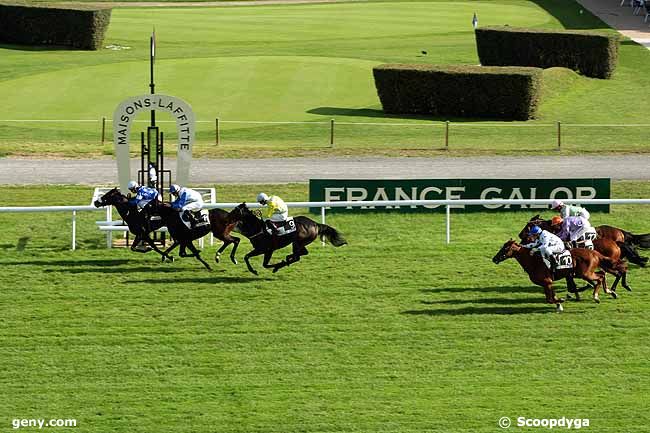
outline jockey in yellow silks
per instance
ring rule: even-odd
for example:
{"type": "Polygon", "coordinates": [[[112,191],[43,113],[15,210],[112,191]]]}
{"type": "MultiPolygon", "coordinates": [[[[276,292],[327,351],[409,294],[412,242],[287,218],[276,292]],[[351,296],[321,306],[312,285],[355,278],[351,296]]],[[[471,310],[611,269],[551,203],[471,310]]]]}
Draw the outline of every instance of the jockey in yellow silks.
{"type": "Polygon", "coordinates": [[[256,200],[262,205],[267,207],[266,218],[267,224],[274,232],[276,229],[276,223],[279,227],[288,219],[288,208],[285,202],[280,197],[273,195],[269,197],[266,193],[259,193],[256,200]]]}

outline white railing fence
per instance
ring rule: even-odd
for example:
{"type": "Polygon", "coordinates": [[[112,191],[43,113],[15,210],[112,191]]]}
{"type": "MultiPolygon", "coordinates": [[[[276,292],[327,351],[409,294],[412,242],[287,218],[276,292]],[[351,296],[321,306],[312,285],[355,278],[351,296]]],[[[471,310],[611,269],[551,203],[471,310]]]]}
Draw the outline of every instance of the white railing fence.
{"type": "MultiPolygon", "coordinates": [[[[452,200],[404,200],[382,201],[346,201],[324,202],[290,202],[286,205],[291,208],[321,208],[321,223],[326,224],[326,209],[334,207],[344,207],[348,208],[357,207],[371,209],[378,206],[405,207],[414,207],[421,206],[433,209],[442,206],[446,206],[446,244],[451,243],[451,220],[450,216],[452,208],[461,208],[468,205],[538,205],[549,206],[553,200],[545,199],[495,199],[491,200],[469,199],[456,199],[452,200]]],[[[108,212],[104,209],[91,206],[46,206],[42,207],[0,207],[0,213],[51,212],[72,212],[72,232],[71,249],[76,250],[76,213],[82,211],[99,211],[108,212]]],[[[567,199],[563,202],[570,204],[577,203],[584,205],[599,204],[621,205],[625,204],[646,205],[650,204],[650,199],[587,199],[573,200],[567,199]]],[[[241,203],[212,203],[204,206],[205,209],[220,208],[230,209],[239,205],[241,203]]],[[[261,208],[258,203],[250,203],[249,208],[261,208]]]]}

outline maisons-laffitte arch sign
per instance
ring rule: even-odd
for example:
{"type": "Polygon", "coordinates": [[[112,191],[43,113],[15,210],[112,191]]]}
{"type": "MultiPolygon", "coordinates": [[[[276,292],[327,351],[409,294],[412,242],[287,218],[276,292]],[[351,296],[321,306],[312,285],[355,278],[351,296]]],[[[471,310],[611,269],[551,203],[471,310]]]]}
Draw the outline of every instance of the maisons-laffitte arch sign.
{"type": "Polygon", "coordinates": [[[195,137],[195,117],[190,105],[180,98],[161,94],[145,94],[145,95],[130,97],[119,104],[113,113],[113,129],[115,152],[118,168],[118,177],[120,188],[125,193],[127,184],[131,178],[130,169],[130,145],[129,141],[131,125],[140,112],[161,111],[169,113],[175,120],[178,138],[177,157],[177,165],[175,175],[175,183],[183,185],[188,183],[193,144],[195,137]]]}

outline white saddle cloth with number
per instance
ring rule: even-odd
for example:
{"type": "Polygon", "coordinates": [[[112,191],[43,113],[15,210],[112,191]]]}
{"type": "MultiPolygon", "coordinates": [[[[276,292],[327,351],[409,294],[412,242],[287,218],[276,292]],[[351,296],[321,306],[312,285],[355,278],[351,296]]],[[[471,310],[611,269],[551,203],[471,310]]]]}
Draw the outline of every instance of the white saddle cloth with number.
{"type": "MultiPolygon", "coordinates": [[[[278,222],[270,221],[270,223],[275,225],[277,232],[277,236],[281,236],[286,235],[292,233],[296,231],[296,226],[293,217],[288,217],[284,222],[278,222]]],[[[272,230],[267,226],[266,229],[268,234],[273,234],[272,230]]]]}
{"type": "Polygon", "coordinates": [[[569,250],[566,250],[561,253],[553,255],[557,264],[555,268],[556,270],[567,269],[573,268],[573,260],[571,254],[569,250]]]}

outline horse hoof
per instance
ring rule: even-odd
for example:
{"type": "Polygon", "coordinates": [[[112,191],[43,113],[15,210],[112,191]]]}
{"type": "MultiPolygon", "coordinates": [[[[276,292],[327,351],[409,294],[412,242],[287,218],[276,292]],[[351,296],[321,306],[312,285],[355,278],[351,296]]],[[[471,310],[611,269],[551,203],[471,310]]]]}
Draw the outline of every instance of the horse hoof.
{"type": "Polygon", "coordinates": [[[632,292],[632,290],[630,286],[624,286],[625,289],[631,292],[632,292]]]}
{"type": "Polygon", "coordinates": [[[219,256],[215,256],[215,261],[217,264],[220,263],[220,258],[219,256]]]}
{"type": "Polygon", "coordinates": [[[231,260],[233,264],[237,265],[238,263],[238,261],[236,259],[232,258],[231,260]]]}
{"type": "Polygon", "coordinates": [[[558,312],[559,313],[564,311],[564,309],[562,305],[563,304],[558,303],[557,305],[556,303],[556,312],[558,312]]]}
{"type": "Polygon", "coordinates": [[[169,262],[173,263],[174,261],[174,257],[172,256],[168,256],[168,258],[169,262]]]}
{"type": "Polygon", "coordinates": [[[600,299],[598,298],[594,298],[594,302],[599,304],[600,303],[600,299]]]}
{"type": "Polygon", "coordinates": [[[610,292],[611,296],[613,299],[617,299],[618,298],[618,294],[617,296],[616,292],[611,292],[611,294],[610,292]]]}

